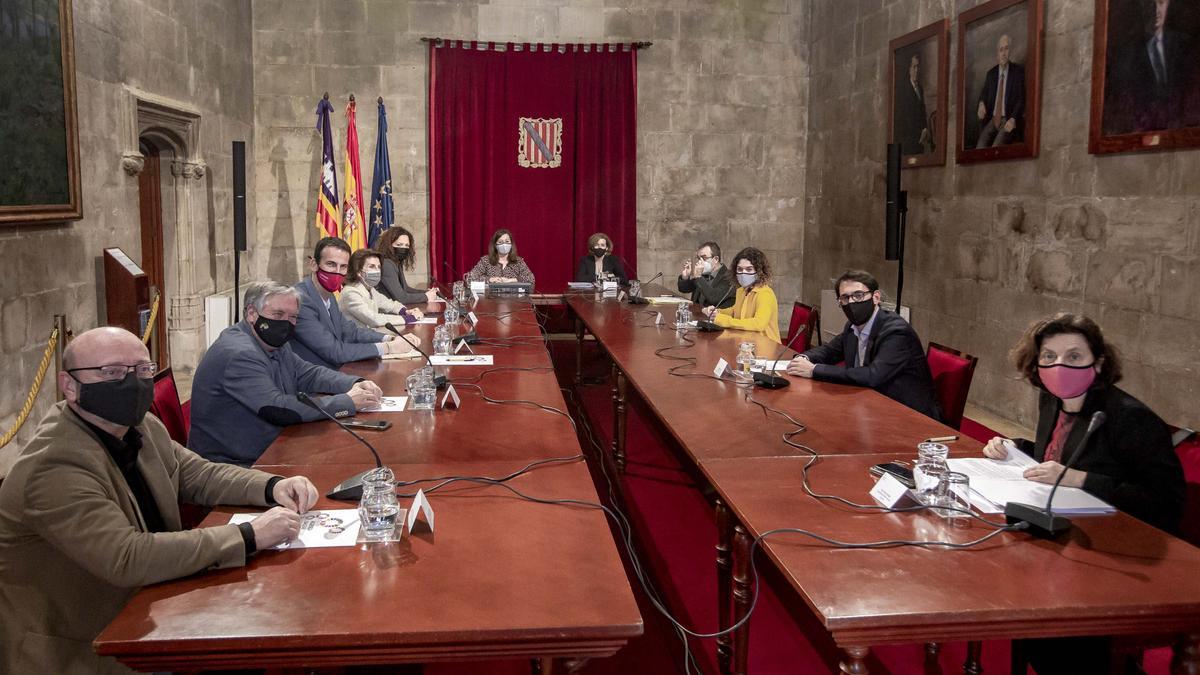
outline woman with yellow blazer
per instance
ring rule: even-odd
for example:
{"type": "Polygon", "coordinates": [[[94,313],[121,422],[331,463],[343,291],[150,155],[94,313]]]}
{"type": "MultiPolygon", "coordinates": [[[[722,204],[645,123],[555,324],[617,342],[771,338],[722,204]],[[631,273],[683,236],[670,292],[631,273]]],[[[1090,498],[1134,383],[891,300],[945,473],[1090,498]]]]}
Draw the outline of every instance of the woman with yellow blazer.
{"type": "Polygon", "coordinates": [[[719,327],[759,332],[779,343],[781,339],[778,324],[778,305],[776,295],[768,284],[770,280],[770,268],[764,253],[757,248],[747,247],[737,253],[733,259],[733,266],[737,287],[733,307],[718,310],[713,306],[707,306],[702,311],[719,327]]]}

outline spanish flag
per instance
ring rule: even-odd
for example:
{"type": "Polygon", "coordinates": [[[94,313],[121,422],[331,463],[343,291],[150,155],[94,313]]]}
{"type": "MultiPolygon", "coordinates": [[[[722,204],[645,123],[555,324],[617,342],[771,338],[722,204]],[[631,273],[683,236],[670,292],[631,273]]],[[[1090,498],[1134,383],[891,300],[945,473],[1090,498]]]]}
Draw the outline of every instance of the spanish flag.
{"type": "Polygon", "coordinates": [[[317,128],[321,131],[323,136],[321,169],[315,223],[321,237],[329,236],[334,237],[340,236],[339,225],[341,219],[338,207],[339,202],[335,167],[334,162],[330,118],[333,108],[326,93],[317,108],[317,128]]]}
{"type": "Polygon", "coordinates": [[[361,207],[362,203],[361,177],[358,136],[356,126],[356,103],[352,94],[346,109],[347,120],[345,173],[346,181],[342,211],[342,236],[354,251],[367,247],[366,239],[364,215],[361,207]]]}

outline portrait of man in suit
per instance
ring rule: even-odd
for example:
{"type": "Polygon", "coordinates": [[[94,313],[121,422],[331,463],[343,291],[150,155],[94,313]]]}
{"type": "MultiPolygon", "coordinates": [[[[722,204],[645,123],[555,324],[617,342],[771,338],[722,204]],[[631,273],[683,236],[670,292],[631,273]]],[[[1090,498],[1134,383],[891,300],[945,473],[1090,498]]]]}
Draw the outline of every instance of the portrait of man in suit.
{"type": "Polygon", "coordinates": [[[888,74],[882,83],[889,97],[889,142],[900,145],[903,165],[907,167],[944,165],[946,126],[944,115],[947,106],[948,72],[948,20],[944,19],[889,40],[890,57],[888,74]]]}
{"type": "Polygon", "coordinates": [[[984,148],[1019,142],[1022,138],[1025,102],[1025,75],[1023,66],[1010,60],[1012,40],[1008,33],[1000,36],[996,44],[996,65],[988,70],[978,101],[976,115],[981,128],[975,148],[984,148]]]}
{"type": "Polygon", "coordinates": [[[1040,27],[1043,8],[1041,0],[994,0],[964,11],[959,17],[960,59],[957,65],[960,85],[958,92],[959,100],[958,161],[965,162],[1037,156],[1038,144],[1041,41],[1040,27]]]}
{"type": "Polygon", "coordinates": [[[1200,31],[1200,4],[1187,0],[1109,0],[1106,33],[1102,133],[1107,136],[1134,133],[1174,130],[1200,126],[1200,53],[1196,50],[1200,31]]]}
{"type": "Polygon", "coordinates": [[[925,102],[925,89],[922,83],[921,54],[915,49],[901,51],[897,56],[904,54],[906,58],[897,58],[897,63],[907,65],[896,84],[893,98],[894,104],[894,140],[901,145],[901,151],[903,155],[922,154],[932,151],[932,139],[925,102]]]}

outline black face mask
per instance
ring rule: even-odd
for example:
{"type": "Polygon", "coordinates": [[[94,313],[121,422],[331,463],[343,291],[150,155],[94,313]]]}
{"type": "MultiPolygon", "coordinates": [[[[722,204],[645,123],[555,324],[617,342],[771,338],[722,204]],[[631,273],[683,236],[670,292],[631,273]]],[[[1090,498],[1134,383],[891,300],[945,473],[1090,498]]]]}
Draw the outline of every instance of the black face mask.
{"type": "Polygon", "coordinates": [[[79,383],[77,404],[83,410],[118,425],[131,427],[139,425],[152,405],[154,394],[154,384],[152,379],[143,379],[138,377],[135,372],[128,372],[124,379],[117,381],[89,383],[79,383]]]}
{"type": "Polygon", "coordinates": [[[592,255],[598,258],[604,256],[608,250],[597,247],[591,249],[592,255]]]}
{"type": "Polygon", "coordinates": [[[876,308],[872,298],[868,298],[862,301],[849,303],[841,307],[843,312],[851,323],[856,326],[864,325],[871,317],[876,308]]]}
{"type": "Polygon", "coordinates": [[[402,262],[406,260],[410,254],[410,248],[393,248],[394,252],[397,259],[402,262]]]}
{"type": "Polygon", "coordinates": [[[277,348],[281,347],[292,337],[295,327],[291,322],[285,319],[271,319],[260,315],[252,325],[255,332],[263,342],[272,347],[277,348]]]}

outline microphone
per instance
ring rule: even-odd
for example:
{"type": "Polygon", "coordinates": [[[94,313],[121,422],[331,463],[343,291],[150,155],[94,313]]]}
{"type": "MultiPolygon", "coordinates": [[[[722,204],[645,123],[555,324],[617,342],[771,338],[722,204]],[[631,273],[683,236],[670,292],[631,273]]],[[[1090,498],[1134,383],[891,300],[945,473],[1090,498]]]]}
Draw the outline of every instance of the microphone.
{"type": "Polygon", "coordinates": [[[1022,503],[1010,502],[1006,505],[1005,512],[1006,520],[1010,525],[1020,522],[1025,522],[1029,524],[1028,530],[1036,536],[1044,538],[1054,538],[1070,530],[1072,522],[1068,518],[1054,515],[1052,508],[1053,497],[1068,469],[1076,465],[1086,450],[1088,441],[1095,431],[1101,427],[1106,420],[1106,414],[1102,411],[1096,411],[1091,417],[1087,430],[1077,446],[1076,450],[1054,483],[1044,508],[1022,503]]]}
{"type": "Polygon", "coordinates": [[[363,487],[363,480],[365,476],[376,469],[383,467],[382,461],[375,448],[363,438],[319,405],[306,392],[297,392],[296,396],[298,400],[318,411],[360,442],[370,451],[375,463],[375,467],[349,477],[331,489],[325,496],[331,499],[340,500],[356,500],[361,499],[363,487]]]}
{"type": "MultiPolygon", "coordinates": [[[[448,260],[443,260],[443,264],[447,270],[452,274],[452,281],[457,281],[460,277],[455,269],[448,260]]],[[[449,302],[453,301],[456,307],[462,310],[462,306],[453,297],[453,292],[447,291],[445,299],[449,302]]],[[[470,283],[465,280],[465,274],[461,277],[464,282],[466,292],[473,295],[470,287],[470,283]]],[[[452,288],[452,282],[449,287],[452,288]]]]}
{"type": "Polygon", "coordinates": [[[774,359],[770,373],[765,372],[753,373],[753,379],[754,383],[761,388],[774,389],[784,388],[790,385],[790,380],[785,377],[776,376],[778,360],[804,332],[808,326],[802,326],[797,332],[784,346],[779,352],[774,359]]]}
{"type": "MultiPolygon", "coordinates": [[[[636,297],[631,294],[628,300],[629,304],[642,305],[649,304],[650,301],[641,296],[641,292],[639,289],[639,293],[636,297]]],[[[663,272],[659,272],[646,283],[647,285],[652,283],[663,276],[663,272]]]]}
{"type": "MultiPolygon", "coordinates": [[[[725,330],[712,321],[697,321],[697,329],[701,332],[720,332],[725,330]]],[[[718,309],[720,306],[734,289],[737,285],[731,284],[730,287],[718,302],[713,306],[718,309]]]]}
{"type": "MultiPolygon", "coordinates": [[[[432,370],[434,366],[428,354],[416,344],[411,341],[404,335],[399,332],[391,322],[383,324],[399,338],[406,342],[423,356],[427,364],[432,370]]],[[[437,389],[444,389],[447,383],[447,379],[445,375],[441,375],[435,374],[433,380],[437,389]]]]}

